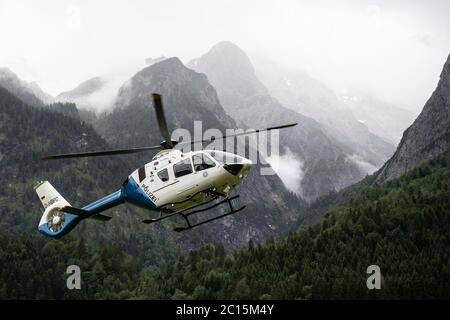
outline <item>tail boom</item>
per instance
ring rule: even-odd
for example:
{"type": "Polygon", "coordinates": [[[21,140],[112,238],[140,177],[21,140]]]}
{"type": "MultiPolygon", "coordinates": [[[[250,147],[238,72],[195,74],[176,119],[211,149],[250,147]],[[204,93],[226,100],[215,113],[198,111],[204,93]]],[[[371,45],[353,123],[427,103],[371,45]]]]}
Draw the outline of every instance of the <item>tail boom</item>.
{"type": "MultiPolygon", "coordinates": [[[[44,212],[39,223],[38,228],[40,232],[49,237],[56,238],[60,238],[69,232],[82,220],[88,218],[93,218],[101,212],[124,202],[124,198],[121,189],[115,192],[91,203],[80,209],[72,207],[68,201],[62,197],[59,193],[47,180],[38,184],[35,189],[44,208],[44,212]]],[[[107,216],[102,216],[100,220],[105,221],[109,220],[107,216]]]]}

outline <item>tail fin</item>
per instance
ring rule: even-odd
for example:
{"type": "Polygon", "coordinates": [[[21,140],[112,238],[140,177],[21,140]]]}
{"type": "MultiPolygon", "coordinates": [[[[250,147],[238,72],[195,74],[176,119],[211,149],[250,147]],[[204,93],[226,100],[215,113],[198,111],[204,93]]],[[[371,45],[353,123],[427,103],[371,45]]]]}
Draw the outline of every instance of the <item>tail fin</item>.
{"type": "Polygon", "coordinates": [[[61,237],[73,229],[78,222],[82,220],[82,218],[76,215],[62,211],[64,207],[70,206],[70,203],[60,195],[58,191],[47,181],[43,181],[34,187],[44,208],[44,212],[39,223],[38,229],[42,233],[47,236],[55,238],[59,238],[61,237]]]}

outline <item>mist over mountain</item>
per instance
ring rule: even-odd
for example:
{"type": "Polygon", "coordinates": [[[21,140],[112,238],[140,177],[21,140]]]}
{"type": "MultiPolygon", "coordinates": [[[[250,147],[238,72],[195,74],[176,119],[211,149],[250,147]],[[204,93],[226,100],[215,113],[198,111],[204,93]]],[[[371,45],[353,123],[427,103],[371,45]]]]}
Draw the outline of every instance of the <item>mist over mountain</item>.
{"type": "Polygon", "coordinates": [[[57,100],[64,99],[68,100],[69,99],[76,99],[85,96],[89,95],[101,89],[105,84],[105,80],[100,77],[95,77],[85,81],[80,84],[75,88],[69,91],[63,92],[59,94],[59,95],[54,98],[57,100]]]}
{"type": "Polygon", "coordinates": [[[42,90],[37,83],[33,82],[28,82],[21,79],[13,72],[8,68],[0,68],[0,86],[6,89],[17,96],[23,101],[28,104],[41,107],[46,103],[49,103],[53,101],[53,97],[47,93],[42,90]]]}
{"type": "MultiPolygon", "coordinates": [[[[237,121],[248,127],[265,127],[277,124],[297,122],[299,125],[286,132],[280,132],[281,145],[289,149],[281,150],[285,155],[292,151],[300,161],[297,161],[293,173],[301,172],[300,193],[303,198],[309,201],[332,190],[339,190],[361,179],[367,172],[364,158],[354,162],[355,150],[338,140],[328,132],[325,126],[312,119],[285,107],[277,100],[270,95],[268,91],[255,75],[254,69],[247,55],[237,46],[229,42],[221,42],[200,58],[192,60],[188,66],[207,75],[209,80],[216,89],[220,100],[226,111],[230,115],[237,121]]],[[[288,163],[296,163],[290,158],[288,163]]]]}
{"type": "Polygon", "coordinates": [[[80,110],[82,118],[89,122],[94,121],[97,116],[101,114],[110,112],[114,106],[115,101],[117,97],[119,88],[123,86],[135,73],[152,63],[165,59],[165,57],[159,57],[154,59],[150,58],[140,61],[131,61],[127,64],[115,66],[103,74],[90,78],[80,83],[74,88],[60,93],[55,97],[54,101],[59,102],[70,102],[75,103],[80,110]]]}
{"type": "Polygon", "coordinates": [[[54,100],[58,102],[70,102],[75,103],[79,109],[89,111],[96,114],[109,111],[113,105],[119,88],[127,78],[125,76],[113,75],[94,77],[83,82],[73,89],[69,91],[63,92],[56,96],[54,100]]]}
{"type": "Polygon", "coordinates": [[[294,67],[282,67],[273,62],[259,58],[255,66],[257,76],[267,88],[270,94],[278,100],[284,106],[304,115],[314,119],[323,125],[328,133],[352,149],[354,153],[353,157],[370,173],[380,167],[394,152],[394,145],[383,140],[374,132],[369,130],[367,126],[356,119],[350,108],[341,102],[333,91],[321,82],[311,77],[305,72],[294,67]]]}
{"type": "MultiPolygon", "coordinates": [[[[178,58],[169,58],[145,68],[137,73],[121,87],[114,108],[111,113],[104,115],[97,121],[95,126],[108,143],[115,147],[130,147],[142,145],[156,145],[162,141],[152,105],[152,93],[156,92],[162,95],[169,130],[180,128],[186,129],[193,133],[194,121],[202,121],[203,130],[215,127],[225,134],[225,129],[238,127],[234,120],[226,114],[218,99],[216,91],[205,75],[186,68],[178,58]]],[[[199,228],[194,232],[186,232],[181,235],[185,242],[192,242],[196,239],[203,243],[206,237],[223,243],[226,248],[233,248],[246,244],[250,240],[261,242],[271,237],[277,237],[288,232],[293,222],[301,219],[303,202],[287,190],[277,175],[260,176],[260,164],[256,164],[236,192],[241,195],[241,203],[248,205],[245,210],[237,214],[199,228]]],[[[128,157],[128,162],[136,167],[150,160],[153,153],[143,154],[128,157]]],[[[154,226],[148,226],[150,232],[154,226]]],[[[219,207],[213,214],[218,214],[219,207]]]]}
{"type": "Polygon", "coordinates": [[[385,102],[375,97],[360,91],[353,92],[353,91],[339,97],[340,102],[350,109],[357,120],[365,125],[373,133],[394,145],[398,145],[402,136],[404,131],[413,123],[417,115],[408,110],[396,106],[390,103],[385,102]]]}
{"type": "Polygon", "coordinates": [[[450,54],[441,73],[439,82],[434,92],[424,106],[422,111],[412,125],[405,131],[398,147],[395,153],[392,157],[380,170],[377,177],[377,182],[382,182],[391,180],[416,167],[423,162],[431,159],[444,152],[450,148],[450,54]]]}

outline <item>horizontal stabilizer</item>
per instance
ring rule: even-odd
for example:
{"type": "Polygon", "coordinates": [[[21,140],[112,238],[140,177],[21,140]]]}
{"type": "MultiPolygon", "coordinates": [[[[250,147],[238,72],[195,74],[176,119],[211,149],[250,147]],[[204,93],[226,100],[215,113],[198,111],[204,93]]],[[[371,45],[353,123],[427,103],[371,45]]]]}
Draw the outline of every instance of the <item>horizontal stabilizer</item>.
{"type": "Polygon", "coordinates": [[[90,217],[89,218],[99,221],[106,222],[112,219],[112,217],[105,215],[99,214],[95,214],[97,215],[94,215],[90,217]]]}
{"type": "Polygon", "coordinates": [[[70,213],[74,215],[76,215],[83,218],[89,216],[90,212],[85,210],[69,206],[66,206],[62,208],[59,210],[68,213],[70,213]]]}
{"type": "Polygon", "coordinates": [[[85,210],[69,206],[67,206],[63,208],[62,207],[61,211],[75,215],[80,217],[81,218],[89,218],[94,219],[100,221],[105,221],[103,222],[109,221],[112,217],[100,214],[93,214],[92,212],[85,210]]]}

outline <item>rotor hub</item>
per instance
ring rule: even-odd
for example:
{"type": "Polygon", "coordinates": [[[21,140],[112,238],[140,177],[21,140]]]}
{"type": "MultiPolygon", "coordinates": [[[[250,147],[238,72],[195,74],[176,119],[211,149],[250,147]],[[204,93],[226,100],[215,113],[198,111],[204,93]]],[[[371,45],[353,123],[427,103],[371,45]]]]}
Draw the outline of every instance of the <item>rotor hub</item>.
{"type": "Polygon", "coordinates": [[[160,145],[162,148],[163,149],[173,149],[178,143],[178,141],[174,140],[170,140],[170,142],[166,140],[163,140],[160,144],[160,145]]]}

